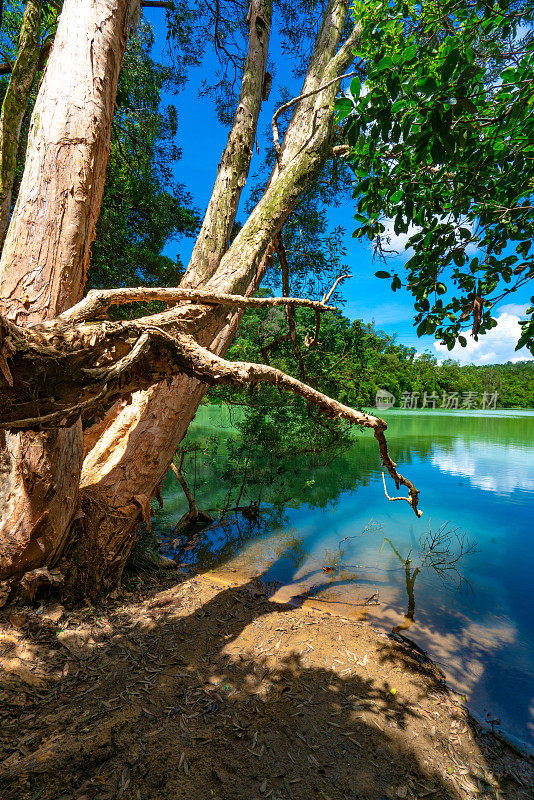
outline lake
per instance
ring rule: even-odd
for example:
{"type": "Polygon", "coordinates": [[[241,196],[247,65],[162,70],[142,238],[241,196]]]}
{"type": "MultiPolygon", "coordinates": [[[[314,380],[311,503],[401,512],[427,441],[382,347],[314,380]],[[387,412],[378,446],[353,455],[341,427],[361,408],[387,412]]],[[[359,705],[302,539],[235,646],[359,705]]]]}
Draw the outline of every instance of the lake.
{"type": "MultiPolygon", "coordinates": [[[[534,749],[534,411],[461,412],[391,410],[381,414],[387,421],[390,452],[400,470],[419,488],[423,518],[417,519],[406,502],[390,502],[385,498],[376,444],[370,432],[356,433],[354,445],[329,465],[300,471],[298,464],[290,465],[289,476],[266,470],[263,474],[262,513],[257,521],[236,513],[204,532],[196,549],[181,553],[183,559],[207,569],[221,565],[262,577],[277,600],[312,596],[333,604],[347,615],[367,621],[384,630],[403,633],[424,649],[443,670],[451,686],[466,696],[471,711],[534,749]]],[[[221,447],[216,456],[197,457],[197,476],[191,461],[187,480],[194,481],[199,508],[224,507],[230,483],[235,494],[240,487],[239,468],[227,446],[237,436],[226,408],[202,406],[187,436],[200,442],[211,436],[221,447]]],[[[175,476],[169,473],[163,486],[164,510],[157,515],[156,527],[168,555],[177,552],[170,531],[187,507],[175,476]]],[[[388,494],[397,493],[389,480],[388,494]]]]}

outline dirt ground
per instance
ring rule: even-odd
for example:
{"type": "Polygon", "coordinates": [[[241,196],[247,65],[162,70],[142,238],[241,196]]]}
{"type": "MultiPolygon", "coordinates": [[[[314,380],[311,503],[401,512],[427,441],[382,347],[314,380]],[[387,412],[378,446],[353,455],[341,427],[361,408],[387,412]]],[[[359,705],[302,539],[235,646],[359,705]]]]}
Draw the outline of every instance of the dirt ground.
{"type": "Polygon", "coordinates": [[[318,610],[272,603],[258,583],[210,573],[171,581],[111,599],[101,606],[66,610],[51,600],[47,605],[4,610],[0,618],[0,652],[2,668],[0,687],[0,795],[7,800],[230,800],[312,800],[427,798],[434,800],[460,798],[527,800],[534,799],[534,762],[519,755],[472,720],[458,697],[449,693],[438,670],[421,653],[392,636],[318,610]]]}

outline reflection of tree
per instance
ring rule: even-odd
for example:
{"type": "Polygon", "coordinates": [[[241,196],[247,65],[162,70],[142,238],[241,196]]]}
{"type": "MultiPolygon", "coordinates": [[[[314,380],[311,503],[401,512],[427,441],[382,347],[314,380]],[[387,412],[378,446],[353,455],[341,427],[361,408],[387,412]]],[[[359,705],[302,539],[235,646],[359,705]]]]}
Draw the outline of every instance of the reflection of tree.
{"type": "MultiPolygon", "coordinates": [[[[198,564],[207,569],[212,568],[231,559],[254,539],[259,539],[258,548],[272,530],[288,528],[288,520],[282,506],[266,506],[258,517],[249,519],[241,513],[237,513],[230,517],[224,517],[195,535],[195,539],[188,543],[186,539],[179,541],[175,540],[164,547],[164,552],[178,558],[182,564],[198,564]]],[[[300,541],[293,533],[292,537],[284,536],[277,536],[277,558],[290,553],[297,559],[300,541]]],[[[268,547],[272,550],[273,542],[269,538],[269,544],[264,546],[263,561],[268,560],[268,547]]],[[[259,550],[256,558],[259,564],[262,560],[259,550]]]]}
{"type": "Polygon", "coordinates": [[[412,568],[411,548],[406,558],[402,556],[389,538],[385,537],[381,549],[386,542],[404,567],[405,575],[405,583],[408,601],[407,611],[404,617],[404,622],[393,628],[392,633],[409,628],[415,620],[415,581],[423,569],[431,569],[438,575],[442,582],[450,588],[455,587],[457,592],[465,585],[471,589],[471,585],[459,570],[459,564],[464,556],[474,551],[476,547],[475,542],[470,542],[464,533],[455,528],[451,528],[448,523],[444,523],[433,531],[428,525],[423,537],[419,540],[420,550],[418,567],[412,568]]]}
{"type": "MultiPolygon", "coordinates": [[[[373,437],[362,433],[348,442],[344,440],[336,450],[306,452],[291,446],[290,442],[267,437],[265,431],[258,431],[256,437],[249,419],[245,430],[240,427],[239,418],[233,426],[225,425],[230,417],[225,408],[219,408],[217,417],[216,428],[202,425],[192,430],[183,444],[184,449],[197,448],[185,457],[181,471],[193,491],[198,508],[226,516],[235,508],[261,502],[263,511],[266,505],[274,504],[297,508],[304,504],[312,508],[325,509],[334,505],[342,493],[369,484],[379,468],[373,437]]],[[[394,456],[400,460],[409,462],[429,455],[432,445],[430,441],[408,443],[399,440],[394,447],[394,456]]],[[[161,518],[170,510],[172,514],[186,507],[176,481],[169,473],[165,480],[163,488],[166,510],[161,518]]],[[[215,416],[211,407],[210,416],[215,416]]]]}
{"type": "MultiPolygon", "coordinates": [[[[415,620],[415,584],[419,575],[426,570],[433,570],[447,588],[458,591],[465,586],[472,589],[470,584],[460,571],[459,566],[462,558],[475,550],[475,544],[470,542],[464,533],[445,523],[433,530],[428,526],[424,534],[419,540],[419,550],[414,561],[411,547],[405,558],[390,538],[384,536],[380,549],[381,553],[386,542],[403,567],[407,601],[407,607],[403,622],[392,629],[393,633],[408,629],[415,620]]],[[[309,572],[300,578],[300,582],[308,585],[307,590],[298,597],[311,597],[328,592],[339,587],[345,587],[349,582],[358,583],[362,581],[361,572],[365,567],[347,564],[345,560],[345,542],[365,537],[370,541],[379,534],[383,536],[383,525],[371,520],[359,534],[344,537],[335,550],[325,550],[324,565],[320,568],[309,572]]],[[[344,605],[367,607],[380,604],[377,591],[359,602],[349,602],[345,599],[340,600],[344,605]]],[[[325,603],[330,600],[321,598],[325,603]]]]}
{"type": "Polygon", "coordinates": [[[405,615],[404,622],[392,628],[393,633],[408,629],[413,623],[415,619],[415,597],[414,588],[416,579],[421,571],[420,567],[411,568],[412,561],[410,557],[411,549],[408,558],[404,559],[389,538],[384,537],[384,543],[387,542],[399,560],[404,565],[405,575],[405,582],[408,601],[407,611],[405,615]]]}

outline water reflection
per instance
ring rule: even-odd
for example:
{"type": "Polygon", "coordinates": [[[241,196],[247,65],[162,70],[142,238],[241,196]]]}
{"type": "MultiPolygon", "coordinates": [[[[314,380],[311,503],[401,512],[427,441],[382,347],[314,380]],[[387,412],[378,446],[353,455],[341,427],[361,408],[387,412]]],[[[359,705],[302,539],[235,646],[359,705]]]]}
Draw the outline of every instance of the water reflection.
{"type": "MultiPolygon", "coordinates": [[[[423,522],[414,519],[398,504],[385,502],[375,442],[365,435],[359,435],[355,445],[329,466],[303,466],[298,460],[285,462],[284,469],[271,471],[268,453],[259,453],[249,468],[249,481],[244,488],[244,502],[257,501],[261,484],[261,514],[256,522],[235,513],[206,531],[195,550],[181,553],[184,562],[265,575],[274,598],[339,604],[345,616],[367,620],[387,631],[405,631],[442,666],[453,686],[466,695],[478,715],[501,719],[503,728],[534,744],[534,549],[532,545],[532,514],[534,506],[534,415],[495,414],[484,417],[456,414],[394,412],[387,415],[391,453],[422,491],[423,522]],[[477,553],[465,552],[460,573],[470,581],[475,593],[456,592],[457,581],[445,585],[436,571],[424,563],[420,540],[428,523],[432,532],[444,525],[462,530],[479,545],[477,553]],[[372,516],[377,529],[361,535],[372,516]]],[[[222,427],[222,409],[207,409],[193,433],[199,438],[213,436],[219,448],[197,471],[196,499],[202,509],[223,507],[228,497],[228,474],[240,489],[239,470],[229,445],[237,436],[232,426],[222,427]]],[[[164,485],[165,506],[155,525],[172,553],[170,530],[187,507],[175,478],[169,474],[164,485]]]]}
{"type": "Polygon", "coordinates": [[[472,485],[483,490],[500,494],[509,494],[517,489],[534,492],[534,446],[530,445],[507,444],[492,442],[467,442],[460,438],[453,442],[451,449],[446,450],[438,444],[431,457],[431,463],[443,472],[468,478],[472,485]],[[523,471],[518,471],[517,464],[523,464],[523,471]]]}

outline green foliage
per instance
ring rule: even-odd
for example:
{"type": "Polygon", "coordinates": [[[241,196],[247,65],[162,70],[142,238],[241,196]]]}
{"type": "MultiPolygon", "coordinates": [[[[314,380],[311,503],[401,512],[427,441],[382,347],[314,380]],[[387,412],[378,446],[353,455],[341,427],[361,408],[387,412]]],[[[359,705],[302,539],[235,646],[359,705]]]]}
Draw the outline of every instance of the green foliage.
{"type": "MultiPolygon", "coordinates": [[[[465,347],[463,332],[470,325],[475,336],[496,326],[493,310],[498,302],[534,277],[534,254],[530,248],[534,232],[534,36],[518,36],[519,25],[532,22],[532,9],[508,0],[472,0],[466,3],[390,3],[356,2],[353,15],[364,24],[358,55],[366,66],[365,94],[354,81],[349,95],[337,102],[337,116],[351,149],[351,161],[358,180],[353,193],[357,201],[357,229],[354,235],[376,241],[378,252],[387,258],[384,219],[392,219],[395,234],[408,234],[407,248],[413,250],[403,277],[394,269],[377,271],[378,277],[390,281],[393,292],[404,286],[414,295],[418,335],[433,334],[451,349],[457,340],[465,347]]],[[[527,319],[518,347],[526,344],[534,352],[534,329],[527,319]]]]}
{"type": "Polygon", "coordinates": [[[112,148],[107,171],[103,205],[92,250],[91,268],[89,274],[89,288],[110,288],[116,286],[170,286],[178,284],[183,270],[181,263],[162,254],[165,245],[180,235],[194,233],[198,223],[195,213],[190,210],[191,200],[184,187],[174,179],[173,169],[181,154],[173,142],[177,126],[176,109],[172,106],[164,107],[161,103],[161,91],[173,78],[173,71],[149,58],[154,36],[149,26],[143,22],[129,42],[122,67],[117,96],[117,107],[113,122],[112,148]]]}
{"type": "MultiPolygon", "coordinates": [[[[394,338],[358,320],[352,322],[338,312],[324,314],[317,348],[304,351],[308,383],[353,408],[373,408],[377,389],[386,389],[396,396],[399,405],[403,392],[436,393],[441,401],[443,393],[458,392],[460,397],[463,393],[474,392],[481,396],[485,392],[497,392],[499,407],[534,408],[534,362],[507,363],[503,365],[461,366],[451,358],[440,362],[430,353],[417,355],[415,349],[396,343],[394,338]]],[[[325,429],[300,399],[279,394],[273,387],[259,386],[253,394],[216,390],[208,395],[208,402],[237,402],[245,407],[250,418],[246,423],[246,436],[250,439],[257,435],[257,446],[262,447],[272,440],[279,449],[287,439],[295,449],[318,453],[345,441],[347,428],[340,429],[328,421],[329,428],[325,429]]],[[[284,312],[276,308],[269,311],[257,309],[247,311],[239,332],[229,351],[229,359],[261,361],[265,358],[267,344],[280,338],[286,329],[284,312]]],[[[298,374],[298,365],[291,343],[285,338],[267,352],[271,364],[292,374],[298,374]]],[[[300,341],[313,330],[314,314],[308,309],[298,309],[297,314],[297,332],[300,341]]]]}

